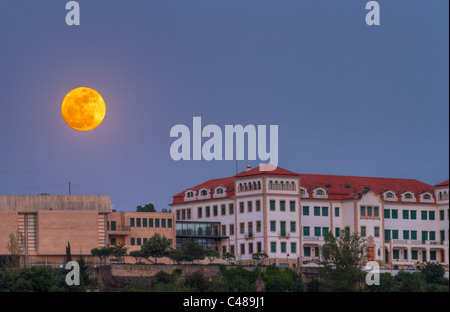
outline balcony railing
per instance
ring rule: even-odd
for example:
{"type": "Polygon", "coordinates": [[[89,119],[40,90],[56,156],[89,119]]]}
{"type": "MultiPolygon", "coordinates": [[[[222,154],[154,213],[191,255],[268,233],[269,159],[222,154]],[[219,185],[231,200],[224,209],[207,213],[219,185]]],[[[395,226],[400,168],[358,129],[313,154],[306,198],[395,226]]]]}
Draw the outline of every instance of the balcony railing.
{"type": "Polygon", "coordinates": [[[109,228],[108,230],[109,232],[122,231],[131,231],[131,227],[130,226],[122,225],[117,225],[117,226],[109,228]]]}

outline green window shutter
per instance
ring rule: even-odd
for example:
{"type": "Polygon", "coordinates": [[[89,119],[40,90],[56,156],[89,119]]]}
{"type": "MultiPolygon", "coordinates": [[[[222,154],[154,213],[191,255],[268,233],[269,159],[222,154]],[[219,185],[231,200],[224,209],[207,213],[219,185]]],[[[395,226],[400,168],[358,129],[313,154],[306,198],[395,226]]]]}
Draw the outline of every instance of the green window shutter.
{"type": "Polygon", "coordinates": [[[271,252],[275,253],[276,251],[276,242],[271,242],[271,252]]]}
{"type": "Polygon", "coordinates": [[[445,218],[444,214],[444,210],[440,210],[439,214],[440,216],[440,220],[444,220],[445,218]]]}
{"type": "Polygon", "coordinates": [[[391,230],[389,230],[385,229],[385,240],[390,240],[391,238],[391,230]]]}
{"type": "Polygon", "coordinates": [[[315,257],[319,257],[319,249],[317,246],[315,249],[315,257]]]}
{"type": "Polygon", "coordinates": [[[296,202],[294,201],[290,201],[290,210],[291,212],[295,212],[295,208],[296,202]]]}
{"type": "Polygon", "coordinates": [[[440,232],[440,238],[441,242],[445,241],[445,232],[446,231],[442,230],[440,232]]]}
{"type": "Polygon", "coordinates": [[[431,241],[435,241],[436,239],[436,232],[434,231],[430,231],[430,239],[431,241]]]}
{"type": "Polygon", "coordinates": [[[367,209],[367,215],[368,217],[372,217],[372,206],[368,206],[367,209]]]}
{"type": "Polygon", "coordinates": [[[320,207],[316,206],[314,208],[314,216],[320,216],[320,207]]]}
{"type": "Polygon", "coordinates": [[[375,217],[379,217],[379,208],[380,207],[376,206],[374,208],[374,215],[375,217]]]}
{"type": "Polygon", "coordinates": [[[427,220],[427,211],[421,211],[421,219],[423,220],[427,220]]]}
{"type": "Polygon", "coordinates": [[[134,227],[135,225],[135,219],[134,218],[130,218],[130,227],[134,227]]]}
{"type": "Polygon", "coordinates": [[[296,244],[297,243],[293,242],[291,244],[291,253],[296,253],[296,244]]]}
{"type": "Polygon", "coordinates": [[[403,239],[408,240],[409,240],[409,236],[410,238],[409,234],[409,230],[403,230],[403,239]]]}
{"type": "Polygon", "coordinates": [[[374,235],[375,237],[379,237],[380,235],[380,228],[379,227],[375,227],[374,230],[374,235]]]}
{"type": "Polygon", "coordinates": [[[411,252],[411,256],[412,260],[418,260],[418,251],[416,250],[412,250],[411,252]]]}
{"type": "Polygon", "coordinates": [[[142,221],[142,225],[143,227],[147,227],[147,218],[143,218],[142,221]]]}
{"type": "Polygon", "coordinates": [[[399,259],[399,250],[395,249],[393,251],[393,259],[399,259]]]}
{"type": "Polygon", "coordinates": [[[296,232],[296,222],[292,221],[290,223],[290,232],[296,232]]]}
{"type": "Polygon", "coordinates": [[[403,219],[409,219],[409,210],[403,210],[403,219]]]}
{"type": "Polygon", "coordinates": [[[411,231],[411,240],[417,240],[417,231],[411,231]]]}
{"type": "Polygon", "coordinates": [[[275,210],[275,200],[270,200],[270,210],[273,211],[275,210]]]}
{"type": "Polygon", "coordinates": [[[428,231],[422,231],[422,241],[424,241],[428,240],[428,231]]]}
{"type": "Polygon", "coordinates": [[[276,231],[276,221],[270,221],[270,230],[272,231],[276,231]]]}
{"type": "Polygon", "coordinates": [[[436,251],[430,251],[430,260],[436,260],[436,251]]]}
{"type": "Polygon", "coordinates": [[[303,206],[303,215],[305,216],[309,216],[309,206],[303,206]]]}
{"type": "Polygon", "coordinates": [[[397,209],[393,209],[392,212],[392,219],[398,219],[398,210],[397,209]]]}
{"type": "Polygon", "coordinates": [[[136,245],[140,246],[141,244],[141,238],[137,238],[136,241],[136,245]]]}
{"type": "Polygon", "coordinates": [[[429,211],[429,220],[435,220],[435,211],[429,211]]]}
{"type": "Polygon", "coordinates": [[[154,222],[153,218],[149,218],[149,227],[152,228],[154,227],[154,222]]]}
{"type": "Polygon", "coordinates": [[[135,238],[130,238],[130,245],[134,246],[135,244],[135,238]]]}
{"type": "Polygon", "coordinates": [[[416,220],[417,218],[417,211],[415,210],[411,210],[410,214],[411,220],[416,220]]]}
{"type": "Polygon", "coordinates": [[[341,207],[335,207],[335,217],[339,217],[339,216],[340,210],[339,212],[340,208],[341,207]]]}
{"type": "Polygon", "coordinates": [[[322,207],[322,216],[328,216],[328,207],[322,207]]]}
{"type": "Polygon", "coordinates": [[[310,236],[310,227],[308,226],[304,226],[303,229],[303,235],[306,236],[310,236]]]}
{"type": "Polygon", "coordinates": [[[392,238],[394,239],[398,239],[398,230],[392,230],[392,238]]]}
{"type": "Polygon", "coordinates": [[[161,219],[161,226],[162,228],[166,228],[166,219],[161,219]]]}
{"type": "Polygon", "coordinates": [[[390,212],[390,209],[384,209],[384,218],[386,219],[390,219],[390,214],[391,216],[390,212]]]}
{"type": "Polygon", "coordinates": [[[283,200],[281,200],[280,203],[280,211],[285,211],[286,210],[285,207],[285,203],[287,203],[283,200]]]}
{"type": "Polygon", "coordinates": [[[365,226],[361,226],[361,236],[366,236],[366,227],[365,226]]]}
{"type": "Polygon", "coordinates": [[[366,207],[365,206],[361,206],[360,209],[360,216],[366,216],[366,207]]]}
{"type": "Polygon", "coordinates": [[[168,228],[172,228],[172,219],[168,219],[168,228]]]}
{"type": "Polygon", "coordinates": [[[155,220],[155,227],[158,228],[159,228],[160,224],[160,220],[161,219],[157,218],[155,220]]]}
{"type": "Polygon", "coordinates": [[[323,227],[322,230],[322,234],[325,238],[327,236],[329,232],[329,228],[327,227],[323,227]]]}
{"type": "Polygon", "coordinates": [[[337,227],[335,229],[335,237],[340,237],[340,229],[341,228],[337,227]]]}
{"type": "Polygon", "coordinates": [[[136,218],[136,227],[141,227],[141,218],[136,218]]]}
{"type": "Polygon", "coordinates": [[[316,227],[314,228],[315,236],[318,237],[321,235],[321,228],[320,227],[316,227]]]}
{"type": "Polygon", "coordinates": [[[285,253],[286,251],[286,242],[281,242],[281,252],[285,253]]]}
{"type": "Polygon", "coordinates": [[[311,255],[311,251],[310,247],[304,247],[304,256],[306,257],[310,257],[311,255]]]}

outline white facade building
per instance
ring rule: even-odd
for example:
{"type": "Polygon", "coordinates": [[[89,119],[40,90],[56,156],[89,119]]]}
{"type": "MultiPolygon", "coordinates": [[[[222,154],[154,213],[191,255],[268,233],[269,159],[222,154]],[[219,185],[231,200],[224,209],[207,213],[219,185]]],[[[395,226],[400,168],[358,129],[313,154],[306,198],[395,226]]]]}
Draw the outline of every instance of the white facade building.
{"type": "Polygon", "coordinates": [[[221,241],[216,247],[222,253],[233,253],[238,261],[252,261],[252,253],[265,252],[269,257],[270,263],[276,263],[281,266],[293,266],[316,261],[320,255],[320,247],[324,242],[324,237],[330,232],[336,236],[343,230],[357,232],[366,237],[366,242],[371,260],[375,260],[388,268],[401,268],[426,262],[436,262],[449,266],[449,213],[449,185],[447,181],[434,186],[412,179],[398,179],[306,174],[298,174],[278,167],[272,171],[266,171],[260,167],[227,178],[211,180],[189,189],[174,196],[172,206],[178,222],[219,222],[221,241]]]}

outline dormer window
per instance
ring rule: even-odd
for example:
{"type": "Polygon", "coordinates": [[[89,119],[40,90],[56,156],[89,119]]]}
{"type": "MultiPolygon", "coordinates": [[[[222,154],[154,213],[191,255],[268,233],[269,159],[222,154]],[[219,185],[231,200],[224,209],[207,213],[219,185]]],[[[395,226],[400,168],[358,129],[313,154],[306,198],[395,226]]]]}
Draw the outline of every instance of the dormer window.
{"type": "Polygon", "coordinates": [[[216,190],[216,194],[223,194],[224,192],[223,188],[219,188],[216,190]]]}
{"type": "Polygon", "coordinates": [[[194,197],[194,193],[192,191],[188,191],[190,192],[187,192],[187,198],[193,198],[194,197]]]}
{"type": "Polygon", "coordinates": [[[394,198],[394,194],[392,192],[388,192],[387,194],[386,192],[386,198],[389,199],[393,199],[394,198]]]}
{"type": "Polygon", "coordinates": [[[330,189],[331,188],[331,184],[325,184],[325,188],[330,189]]]}
{"type": "Polygon", "coordinates": [[[364,191],[369,191],[370,189],[370,187],[369,186],[365,186],[363,187],[364,191]]]}
{"type": "Polygon", "coordinates": [[[326,194],[325,193],[324,191],[319,189],[318,191],[317,189],[316,195],[322,196],[326,194]]]}
{"type": "Polygon", "coordinates": [[[411,193],[407,193],[406,195],[405,193],[405,199],[412,199],[413,197],[411,193]]]}
{"type": "Polygon", "coordinates": [[[345,185],[344,188],[347,189],[351,189],[351,185],[345,185]]]}
{"type": "Polygon", "coordinates": [[[428,200],[432,199],[431,198],[431,195],[428,194],[424,194],[423,197],[423,199],[428,200]]]}
{"type": "Polygon", "coordinates": [[[303,195],[307,194],[306,193],[306,192],[302,187],[300,190],[300,194],[303,195]]]}

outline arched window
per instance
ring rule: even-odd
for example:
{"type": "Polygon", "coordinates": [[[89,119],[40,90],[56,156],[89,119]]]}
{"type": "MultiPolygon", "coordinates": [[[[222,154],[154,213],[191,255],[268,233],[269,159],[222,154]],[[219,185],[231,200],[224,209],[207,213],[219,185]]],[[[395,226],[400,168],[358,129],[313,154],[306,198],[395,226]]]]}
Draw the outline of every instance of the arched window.
{"type": "Polygon", "coordinates": [[[279,186],[278,181],[275,181],[274,185],[274,189],[277,190],[278,190],[279,186]]]}
{"type": "Polygon", "coordinates": [[[195,194],[191,191],[187,193],[187,198],[192,198],[194,195],[195,194]]]}
{"type": "Polygon", "coordinates": [[[294,182],[292,182],[291,185],[291,190],[295,190],[296,188],[296,186],[294,182]]]}
{"type": "Polygon", "coordinates": [[[280,190],[284,190],[284,182],[280,182],[280,190]]]}
{"type": "Polygon", "coordinates": [[[253,186],[251,182],[250,182],[248,186],[250,191],[253,190],[253,186]]]}
{"type": "Polygon", "coordinates": [[[394,197],[394,194],[392,192],[388,192],[386,195],[386,198],[391,199],[395,198],[394,197]]]}
{"type": "Polygon", "coordinates": [[[405,194],[405,199],[412,199],[413,198],[412,194],[408,193],[405,194]]]}
{"type": "Polygon", "coordinates": [[[261,183],[259,180],[257,186],[258,186],[258,190],[262,189],[261,188],[261,183]]]}
{"type": "Polygon", "coordinates": [[[316,195],[320,195],[318,196],[323,195],[325,194],[324,191],[319,189],[318,191],[317,189],[316,195]]]}
{"type": "Polygon", "coordinates": [[[271,181],[269,181],[269,190],[272,190],[273,188],[273,182],[271,181]]]}
{"type": "Polygon", "coordinates": [[[442,192],[439,192],[439,200],[443,200],[443,196],[442,192]]]}
{"type": "Polygon", "coordinates": [[[253,189],[256,190],[257,190],[257,186],[256,182],[253,182],[253,189]]]}
{"type": "Polygon", "coordinates": [[[202,190],[201,192],[201,196],[207,196],[208,194],[207,190],[202,190]]]}
{"type": "Polygon", "coordinates": [[[424,194],[423,197],[423,199],[427,200],[431,199],[431,196],[428,194],[424,194]]]}
{"type": "Polygon", "coordinates": [[[242,192],[243,190],[243,186],[241,182],[239,185],[239,192],[242,192]]]}
{"type": "Polygon", "coordinates": [[[305,195],[306,193],[304,189],[301,189],[300,192],[301,195],[305,195]]]}
{"type": "Polygon", "coordinates": [[[216,191],[216,194],[223,194],[223,189],[222,188],[218,188],[216,191]]]}
{"type": "Polygon", "coordinates": [[[248,184],[246,183],[244,183],[244,190],[247,191],[248,191],[248,184]]]}
{"type": "Polygon", "coordinates": [[[447,192],[444,192],[444,200],[448,200],[449,199],[448,194],[447,192]]]}

